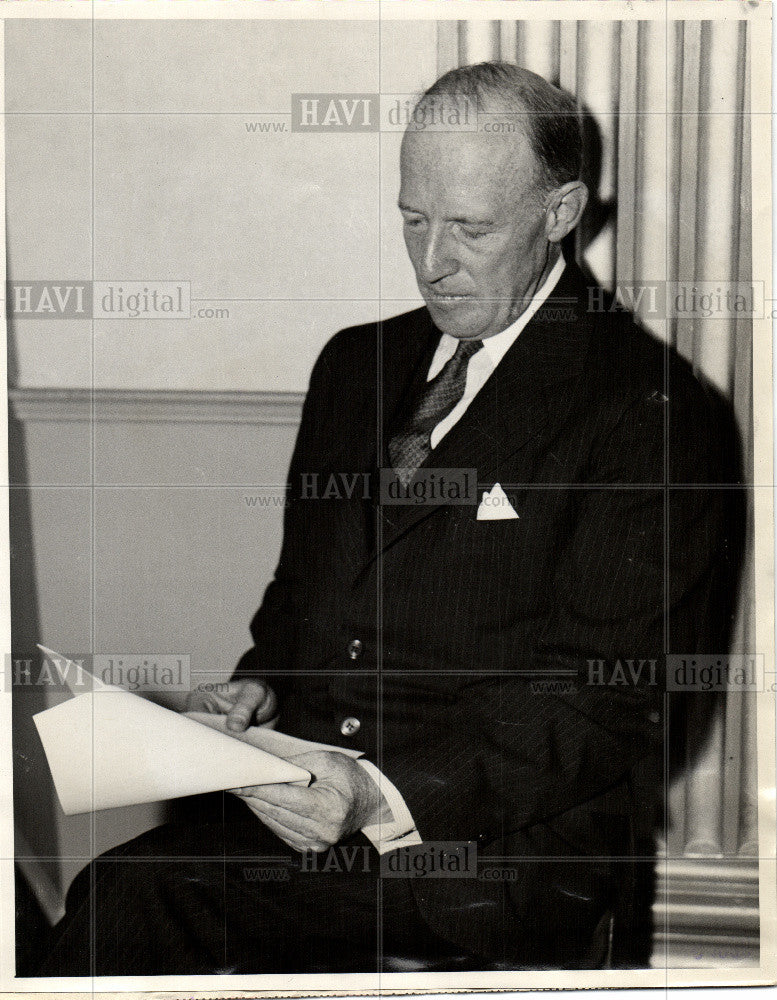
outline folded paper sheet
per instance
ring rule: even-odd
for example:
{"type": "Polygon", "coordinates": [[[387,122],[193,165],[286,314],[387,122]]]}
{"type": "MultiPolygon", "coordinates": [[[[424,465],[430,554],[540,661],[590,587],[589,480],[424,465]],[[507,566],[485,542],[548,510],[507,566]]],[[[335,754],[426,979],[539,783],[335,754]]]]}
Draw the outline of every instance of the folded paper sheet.
{"type": "Polygon", "coordinates": [[[250,727],[243,733],[235,734],[226,729],[226,715],[189,712],[187,716],[196,721],[228,736],[232,739],[236,739],[261,749],[269,753],[285,759],[301,754],[316,751],[338,752],[355,759],[363,756],[363,752],[358,750],[309,741],[294,737],[267,727],[250,727]]]}
{"type": "Polygon", "coordinates": [[[75,697],[33,716],[44,748],[63,810],[68,815],[250,785],[289,782],[309,783],[309,772],[266,751],[208,725],[155,704],[120,688],[102,685],[98,689],[75,697]]]}

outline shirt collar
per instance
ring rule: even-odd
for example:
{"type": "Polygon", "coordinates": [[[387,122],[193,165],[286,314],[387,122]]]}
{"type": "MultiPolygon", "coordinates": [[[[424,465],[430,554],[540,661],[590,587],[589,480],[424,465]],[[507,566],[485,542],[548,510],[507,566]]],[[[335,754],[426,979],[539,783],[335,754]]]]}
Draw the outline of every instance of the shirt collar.
{"type": "MultiPolygon", "coordinates": [[[[566,265],[563,254],[561,254],[542,285],[534,295],[529,305],[519,317],[503,331],[483,340],[483,349],[476,357],[485,354],[488,358],[492,367],[496,367],[520,334],[551,294],[558,283],[566,265]]],[[[459,342],[457,339],[443,332],[430,371],[430,379],[454,353],[459,342]]]]}

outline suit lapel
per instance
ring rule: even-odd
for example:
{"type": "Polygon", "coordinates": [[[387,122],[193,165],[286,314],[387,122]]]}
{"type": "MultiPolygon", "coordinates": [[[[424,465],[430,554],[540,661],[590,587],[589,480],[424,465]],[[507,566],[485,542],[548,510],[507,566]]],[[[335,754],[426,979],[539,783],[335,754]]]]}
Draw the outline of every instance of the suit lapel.
{"type": "MultiPolygon", "coordinates": [[[[380,505],[379,501],[380,469],[390,465],[387,453],[387,441],[424,383],[441,334],[435,327],[425,307],[411,314],[406,327],[397,335],[393,332],[384,336],[382,323],[378,324],[374,376],[375,393],[367,393],[367,407],[363,416],[363,426],[370,429],[364,440],[365,448],[359,467],[369,471],[373,482],[372,499],[364,501],[352,514],[356,519],[353,526],[366,541],[366,555],[374,557],[376,540],[379,534],[380,505]]],[[[354,575],[364,566],[363,561],[354,565],[354,575]]]]}
{"type": "Polygon", "coordinates": [[[380,451],[380,465],[387,462],[387,445],[390,438],[409,413],[412,402],[420,392],[425,383],[429,369],[442,333],[434,325],[428,312],[424,307],[416,323],[408,336],[381,339],[380,347],[381,369],[378,386],[378,399],[382,401],[382,426],[377,429],[375,455],[380,451]]]}
{"type": "MultiPolygon", "coordinates": [[[[422,468],[476,468],[478,482],[492,484],[499,479],[505,463],[519,450],[539,441],[563,421],[571,403],[571,385],[581,373],[589,342],[588,332],[590,320],[585,311],[585,280],[575,265],[568,265],[551,297],[540,309],[520,335],[462,416],[427,459],[422,468]]],[[[419,523],[439,510],[441,504],[381,506],[383,529],[382,548],[386,548],[419,523]]]]}

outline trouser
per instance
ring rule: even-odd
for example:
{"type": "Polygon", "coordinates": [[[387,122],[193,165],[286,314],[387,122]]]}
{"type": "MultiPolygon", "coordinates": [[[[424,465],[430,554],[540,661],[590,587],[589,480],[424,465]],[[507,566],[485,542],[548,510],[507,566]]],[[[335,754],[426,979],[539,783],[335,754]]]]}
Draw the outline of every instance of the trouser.
{"type": "Polygon", "coordinates": [[[67,896],[66,915],[53,931],[40,976],[377,972],[386,968],[386,957],[425,954],[441,959],[457,950],[431,932],[419,914],[408,879],[379,878],[379,854],[360,833],[325,853],[302,856],[281,842],[236,797],[226,794],[205,798],[193,821],[165,824],[97,858],[77,876],[67,896]]]}

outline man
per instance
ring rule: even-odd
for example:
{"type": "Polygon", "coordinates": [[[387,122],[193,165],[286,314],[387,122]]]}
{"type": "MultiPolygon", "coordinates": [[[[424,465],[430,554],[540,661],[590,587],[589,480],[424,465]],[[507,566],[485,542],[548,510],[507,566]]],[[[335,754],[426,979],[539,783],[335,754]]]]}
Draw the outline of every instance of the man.
{"type": "Polygon", "coordinates": [[[253,641],[225,695],[204,702],[236,731],[271,719],[292,735],[365,752],[362,760],[323,750],[296,759],[315,775],[312,785],[247,788],[187,826],[161,828],[95,862],[73,887],[66,920],[43,974],[358,971],[417,969],[594,967],[604,961],[611,914],[624,909],[617,890],[633,880],[628,860],[635,850],[636,775],[663,752],[661,669],[665,654],[716,649],[712,607],[718,579],[725,509],[718,491],[718,426],[713,403],[687,368],[603,300],[559,249],[585,210],[580,128],[573,99],[535,75],[507,64],[483,64],[449,72],[419,102],[471,101],[478,108],[478,129],[444,132],[410,127],[402,144],[400,205],[408,251],[426,306],[382,323],[340,331],[315,364],[291,467],[283,546],[278,569],[252,625],[253,641]],[[399,858],[413,845],[439,843],[476,846],[479,867],[472,878],[379,878],[378,853],[399,858]],[[450,503],[433,492],[446,470],[469,470],[473,503],[450,503]],[[276,882],[247,879],[246,863],[286,863],[276,882]],[[364,848],[363,864],[345,866],[347,848],[364,848]],[[404,492],[427,502],[388,503],[404,492]],[[339,863],[313,865],[310,852],[339,863]]]}

